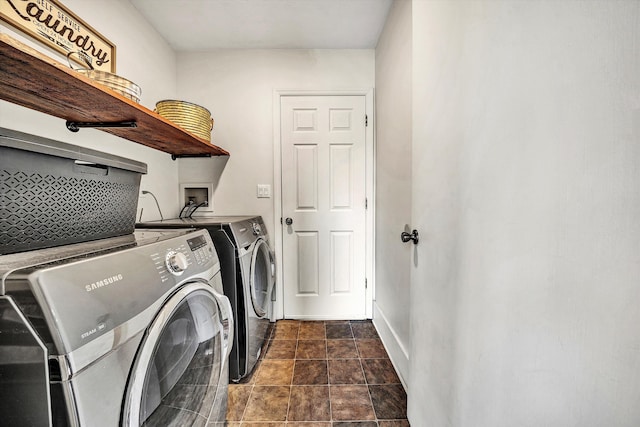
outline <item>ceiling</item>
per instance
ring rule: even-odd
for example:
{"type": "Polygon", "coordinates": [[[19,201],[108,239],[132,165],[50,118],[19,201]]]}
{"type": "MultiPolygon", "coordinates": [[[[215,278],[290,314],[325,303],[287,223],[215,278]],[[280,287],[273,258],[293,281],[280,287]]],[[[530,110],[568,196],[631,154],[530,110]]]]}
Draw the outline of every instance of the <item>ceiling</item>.
{"type": "Polygon", "coordinates": [[[290,48],[313,49],[366,49],[375,48],[393,0],[129,0],[176,51],[202,51],[221,48],[248,49],[286,49],[290,48]]]}

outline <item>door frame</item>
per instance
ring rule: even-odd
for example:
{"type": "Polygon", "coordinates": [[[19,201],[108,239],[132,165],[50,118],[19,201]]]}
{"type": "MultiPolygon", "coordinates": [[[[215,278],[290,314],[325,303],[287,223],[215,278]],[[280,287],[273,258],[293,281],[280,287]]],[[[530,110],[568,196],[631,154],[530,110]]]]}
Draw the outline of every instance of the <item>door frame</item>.
{"type": "Polygon", "coordinates": [[[289,90],[275,89],[273,93],[273,109],[274,187],[273,195],[275,231],[274,236],[274,251],[276,255],[276,301],[274,305],[274,319],[280,319],[284,318],[284,290],[282,261],[283,257],[283,243],[282,238],[283,226],[280,222],[282,215],[282,189],[281,120],[281,97],[286,96],[365,96],[365,111],[368,121],[365,131],[365,191],[367,202],[365,232],[365,274],[367,282],[367,287],[365,291],[365,317],[371,320],[373,313],[373,302],[375,298],[374,254],[375,250],[375,143],[374,91],[373,87],[368,89],[340,90],[289,90]]]}

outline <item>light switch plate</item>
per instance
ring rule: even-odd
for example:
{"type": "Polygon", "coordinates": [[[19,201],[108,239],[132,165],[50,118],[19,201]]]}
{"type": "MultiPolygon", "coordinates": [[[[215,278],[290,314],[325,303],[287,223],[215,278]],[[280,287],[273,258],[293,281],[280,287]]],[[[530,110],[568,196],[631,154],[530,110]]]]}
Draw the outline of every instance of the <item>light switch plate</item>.
{"type": "Polygon", "coordinates": [[[257,187],[257,197],[260,198],[270,198],[271,196],[271,186],[267,184],[258,184],[257,187]]]}

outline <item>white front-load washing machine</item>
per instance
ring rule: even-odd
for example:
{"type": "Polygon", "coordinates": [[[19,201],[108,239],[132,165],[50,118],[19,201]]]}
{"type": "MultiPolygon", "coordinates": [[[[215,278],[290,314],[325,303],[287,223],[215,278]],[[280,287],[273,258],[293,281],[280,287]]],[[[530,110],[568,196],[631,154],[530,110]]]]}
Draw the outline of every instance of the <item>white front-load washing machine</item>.
{"type": "Polygon", "coordinates": [[[208,232],[193,230],[138,230],[132,235],[4,256],[0,257],[0,418],[7,425],[70,426],[195,426],[224,425],[227,401],[228,360],[234,328],[231,307],[223,292],[218,258],[208,232]]]}

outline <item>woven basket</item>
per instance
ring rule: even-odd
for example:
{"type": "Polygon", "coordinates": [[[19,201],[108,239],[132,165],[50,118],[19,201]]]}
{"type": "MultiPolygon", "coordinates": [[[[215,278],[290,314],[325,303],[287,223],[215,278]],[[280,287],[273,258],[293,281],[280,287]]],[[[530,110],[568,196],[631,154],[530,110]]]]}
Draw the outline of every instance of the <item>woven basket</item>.
{"type": "Polygon", "coordinates": [[[70,67],[79,73],[103,85],[129,99],[139,104],[142,90],[138,85],[127,79],[118,75],[108,72],[94,69],[92,65],[92,60],[87,54],[82,51],[70,51],[66,56],[70,67]],[[87,66],[85,68],[75,69],[71,61],[73,55],[77,55],[80,62],[87,66]]]}
{"type": "Polygon", "coordinates": [[[172,100],[163,100],[156,103],[156,112],[160,115],[196,136],[209,142],[211,141],[211,131],[213,127],[213,120],[209,111],[205,108],[196,104],[184,101],[172,100]]]}
{"type": "Polygon", "coordinates": [[[141,93],[141,88],[137,85],[129,80],[115,74],[98,70],[83,69],[79,69],[78,72],[107,87],[112,90],[133,101],[139,104],[141,93]]]}

